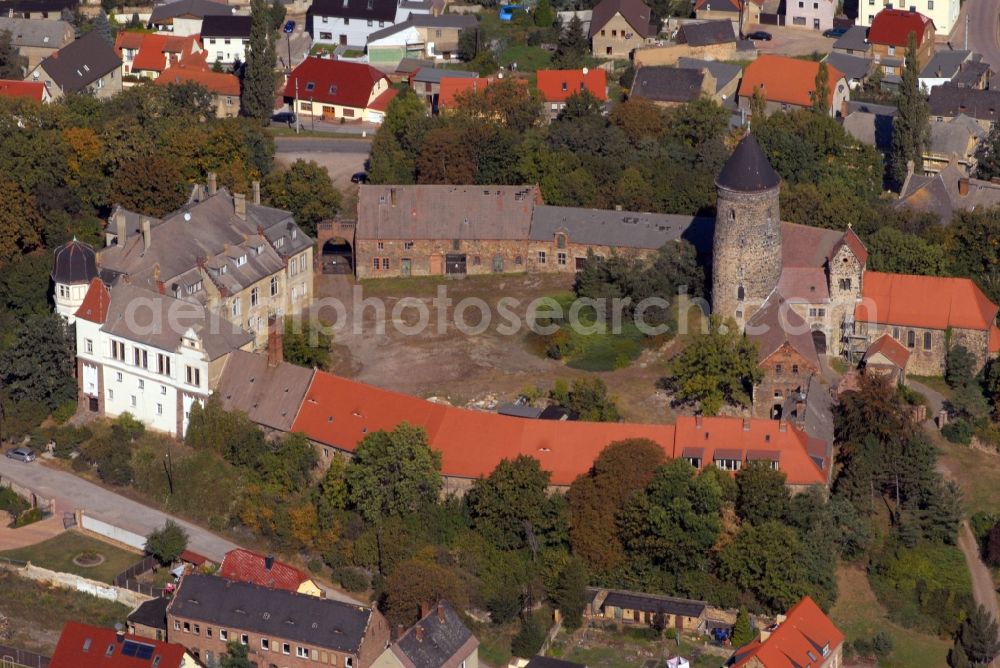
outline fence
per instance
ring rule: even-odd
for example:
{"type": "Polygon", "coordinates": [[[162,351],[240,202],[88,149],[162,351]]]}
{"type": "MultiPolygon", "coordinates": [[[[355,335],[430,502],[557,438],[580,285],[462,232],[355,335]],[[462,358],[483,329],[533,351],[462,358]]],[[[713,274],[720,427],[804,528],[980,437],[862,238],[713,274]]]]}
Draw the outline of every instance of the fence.
{"type": "Polygon", "coordinates": [[[81,512],[81,520],[80,525],[82,528],[122,544],[141,551],[145,551],[145,545],[146,541],[145,537],[130,531],[112,525],[89,516],[81,512]]]}
{"type": "Polygon", "coordinates": [[[114,582],[115,586],[155,598],[164,595],[164,589],[162,588],[140,582],[134,578],[152,569],[160,563],[154,556],[147,556],[115,577],[114,582]]]}
{"type": "Polygon", "coordinates": [[[762,25],[768,25],[781,26],[785,25],[785,16],[781,14],[762,13],[760,14],[759,23],[762,25]]]}
{"type": "Polygon", "coordinates": [[[50,664],[51,659],[47,657],[27,651],[0,645],[0,668],[47,668],[50,664]]]}

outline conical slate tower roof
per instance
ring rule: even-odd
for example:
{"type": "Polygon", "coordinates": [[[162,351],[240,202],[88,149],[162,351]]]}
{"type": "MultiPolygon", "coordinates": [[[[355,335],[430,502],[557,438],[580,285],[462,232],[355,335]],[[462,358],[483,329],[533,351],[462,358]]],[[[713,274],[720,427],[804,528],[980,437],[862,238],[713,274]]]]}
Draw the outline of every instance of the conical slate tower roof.
{"type": "Polygon", "coordinates": [[[769,190],[780,186],[781,178],[772,167],[753,134],[747,134],[740,142],[733,153],[720,172],[716,179],[716,185],[733,191],[746,192],[755,192],[769,190]]]}

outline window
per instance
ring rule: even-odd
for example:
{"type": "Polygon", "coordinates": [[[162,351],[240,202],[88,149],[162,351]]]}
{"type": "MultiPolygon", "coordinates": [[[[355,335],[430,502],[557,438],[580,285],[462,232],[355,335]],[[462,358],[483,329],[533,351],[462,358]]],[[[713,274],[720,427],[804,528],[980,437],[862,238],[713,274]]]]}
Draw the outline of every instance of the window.
{"type": "Polygon", "coordinates": [[[345,107],[343,110],[343,116],[346,117],[354,117],[355,113],[354,109],[345,107]]]}
{"type": "Polygon", "coordinates": [[[112,340],[111,344],[112,350],[112,357],[117,360],[125,362],[125,344],[122,342],[112,340]]]}
{"type": "Polygon", "coordinates": [[[481,256],[477,255],[473,256],[473,260],[472,264],[475,266],[480,266],[481,264],[481,256]]]}
{"type": "Polygon", "coordinates": [[[296,651],[296,656],[300,658],[308,658],[308,652],[307,648],[301,646],[297,646],[296,651]]]}
{"type": "Polygon", "coordinates": [[[740,301],[744,301],[745,299],[745,289],[742,285],[737,287],[737,300],[740,301]]]}
{"type": "Polygon", "coordinates": [[[380,250],[384,250],[384,242],[382,241],[378,241],[377,244],[377,249],[380,250]]]}
{"type": "Polygon", "coordinates": [[[617,30],[612,30],[612,37],[617,37],[617,30]]]}
{"type": "Polygon", "coordinates": [[[183,631],[187,633],[188,632],[190,632],[190,623],[188,622],[184,622],[183,625],[183,631]]]}
{"type": "Polygon", "coordinates": [[[190,366],[186,366],[186,380],[187,384],[194,386],[200,386],[200,369],[190,366]]]}
{"type": "Polygon", "coordinates": [[[895,47],[893,46],[888,46],[888,55],[892,56],[895,55],[895,47]]]}
{"type": "Polygon", "coordinates": [[[180,621],[175,619],[173,624],[174,630],[180,630],[180,621]]]}
{"type": "Polygon", "coordinates": [[[782,374],[783,369],[781,364],[777,364],[775,367],[775,375],[777,376],[781,376],[782,374]]]}
{"type": "Polygon", "coordinates": [[[114,398],[114,394],[113,389],[108,388],[108,398],[109,400],[113,400],[114,398]]]}
{"type": "Polygon", "coordinates": [[[277,276],[271,277],[270,286],[270,296],[276,296],[278,293],[278,280],[277,276]]]}
{"type": "Polygon", "coordinates": [[[345,668],[353,668],[353,658],[349,656],[345,658],[345,668]]]}
{"type": "Polygon", "coordinates": [[[310,81],[306,83],[305,88],[306,92],[311,92],[315,90],[315,82],[311,81],[310,81]]]}
{"type": "Polygon", "coordinates": [[[406,241],[408,242],[404,242],[404,250],[412,250],[414,246],[414,242],[412,241],[406,241]]]}
{"type": "MultiPolygon", "coordinates": [[[[460,250],[461,245],[461,241],[458,239],[454,239],[452,243],[452,247],[454,251],[456,251],[460,250]]],[[[468,224],[468,219],[466,218],[464,223],[468,224]]]]}
{"type": "Polygon", "coordinates": [[[380,260],[379,258],[373,258],[373,268],[376,272],[377,271],[379,270],[381,265],[380,260]]]}
{"type": "Polygon", "coordinates": [[[566,249],[566,236],[561,234],[557,236],[556,240],[557,242],[557,248],[562,249],[566,249]]]}
{"type": "Polygon", "coordinates": [[[283,643],[282,646],[282,653],[286,655],[290,655],[290,644],[288,643],[283,643]]]}
{"type": "Polygon", "coordinates": [[[250,300],[251,308],[256,307],[259,301],[259,289],[255,287],[251,291],[250,300]]]}
{"type": "Polygon", "coordinates": [[[163,406],[160,402],[156,404],[157,411],[157,415],[163,415],[163,406]]]}
{"type": "Polygon", "coordinates": [[[606,35],[606,30],[604,29],[602,29],[600,34],[601,34],[602,37],[605,37],[606,35]]]}
{"type": "Polygon", "coordinates": [[[915,330],[908,330],[907,335],[907,347],[911,348],[915,347],[915,330]]]}
{"type": "Polygon", "coordinates": [[[567,255],[563,252],[559,252],[557,255],[557,263],[563,266],[567,264],[567,255]]]}
{"type": "Polygon", "coordinates": [[[167,386],[165,385],[160,385],[160,394],[166,394],[167,392],[167,386]]]}
{"type": "Polygon", "coordinates": [[[892,332],[892,337],[897,340],[901,339],[900,338],[900,328],[898,327],[893,327],[892,332]]]}
{"type": "Polygon", "coordinates": [[[265,650],[269,650],[269,639],[265,638],[261,638],[260,643],[261,649],[267,651],[265,650]]]}
{"type": "Polygon", "coordinates": [[[545,251],[538,251],[537,256],[537,262],[540,264],[546,264],[546,255],[545,251]]]}
{"type": "Polygon", "coordinates": [[[219,639],[224,641],[228,641],[228,631],[225,629],[220,629],[219,632],[219,639]]]}
{"type": "Polygon", "coordinates": [[[198,624],[194,624],[193,627],[193,632],[196,634],[200,635],[200,625],[198,624]]]}
{"type": "Polygon", "coordinates": [[[928,0],[928,10],[933,10],[934,8],[934,0],[928,0]]]}
{"type": "Polygon", "coordinates": [[[233,317],[238,317],[241,313],[241,307],[239,299],[234,299],[232,303],[232,313],[233,317]]]}
{"type": "Polygon", "coordinates": [[[925,332],[923,335],[923,346],[924,350],[931,350],[932,346],[932,336],[930,332],[925,332]]]}
{"type": "Polygon", "coordinates": [[[799,372],[799,367],[797,364],[793,364],[791,368],[791,373],[796,376],[799,372]]]}
{"type": "Polygon", "coordinates": [[[718,468],[727,471],[738,471],[741,467],[741,460],[731,459],[720,459],[715,461],[718,468]]]}
{"type": "Polygon", "coordinates": [[[389,258],[383,258],[382,261],[382,269],[384,270],[388,270],[390,266],[390,262],[389,258]]]}
{"type": "Polygon", "coordinates": [[[518,266],[522,265],[523,264],[523,260],[522,256],[519,255],[514,257],[514,264],[518,266]]]}
{"type": "Polygon", "coordinates": [[[90,339],[85,339],[85,352],[91,354],[93,353],[93,341],[90,339]]]}
{"type": "Polygon", "coordinates": [[[123,373],[121,372],[116,372],[116,382],[120,382],[119,383],[123,381],[123,373]]]}
{"type": "Polygon", "coordinates": [[[839,280],[839,288],[842,290],[851,290],[852,282],[850,278],[843,278],[839,280]]]}
{"type": "Polygon", "coordinates": [[[138,388],[139,390],[143,390],[144,388],[144,380],[142,379],[138,379],[138,388]]]}

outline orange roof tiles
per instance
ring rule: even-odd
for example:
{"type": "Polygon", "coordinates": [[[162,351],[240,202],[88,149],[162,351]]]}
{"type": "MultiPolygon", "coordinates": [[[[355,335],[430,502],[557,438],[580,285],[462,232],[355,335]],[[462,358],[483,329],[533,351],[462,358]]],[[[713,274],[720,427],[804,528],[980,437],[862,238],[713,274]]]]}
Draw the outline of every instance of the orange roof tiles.
{"type": "Polygon", "coordinates": [[[184,37],[155,33],[140,33],[120,32],[116,38],[115,49],[116,55],[122,57],[122,49],[137,49],[138,51],[130,64],[130,70],[134,72],[147,70],[161,72],[171,65],[184,60],[184,58],[199,51],[198,36],[188,36],[184,37]]]}
{"type": "MultiPolygon", "coordinates": [[[[806,107],[811,106],[816,77],[819,69],[819,63],[795,58],[766,54],[746,66],[739,90],[739,97],[751,97],[756,89],[760,88],[767,101],[806,107]]],[[[830,96],[832,101],[838,81],[845,76],[834,67],[828,65],[830,96]]]]}
{"type": "Polygon", "coordinates": [[[399,89],[395,88],[390,88],[381,94],[371,102],[368,108],[378,111],[386,111],[389,104],[397,95],[399,93],[399,89]]]}
{"type": "Polygon", "coordinates": [[[995,324],[991,326],[988,344],[988,352],[993,353],[1000,352],[1000,329],[995,324]]]}
{"type": "Polygon", "coordinates": [[[799,668],[803,666],[819,666],[844,642],[844,635],[822,611],[810,597],[806,596],[789,610],[784,621],[762,642],[759,637],[749,644],[737,650],[734,659],[733,668],[740,668],[752,666],[767,668],[799,668]]]}
{"type": "Polygon", "coordinates": [[[237,548],[226,553],[218,574],[222,577],[231,580],[250,583],[271,588],[296,592],[301,584],[310,579],[304,572],[288,564],[272,559],[271,568],[267,567],[267,556],[241,548],[237,548]]]}
{"type": "Polygon", "coordinates": [[[456,96],[467,91],[479,92],[485,89],[490,83],[489,79],[481,77],[470,78],[445,77],[441,79],[440,86],[438,105],[440,109],[453,108],[456,103],[456,96]]]}
{"type": "Polygon", "coordinates": [[[834,247],[831,252],[831,257],[836,254],[840,247],[846,245],[856,257],[862,266],[866,265],[868,257],[868,252],[862,241],[850,227],[849,227],[839,242],[834,247]]]}
{"type": "Polygon", "coordinates": [[[593,68],[587,70],[537,70],[537,87],[546,102],[561,102],[566,100],[570,95],[585,90],[589,91],[594,97],[601,101],[607,101],[607,88],[606,73],[603,69],[593,68]]]}
{"type": "Polygon", "coordinates": [[[918,47],[923,43],[927,26],[933,23],[931,19],[917,12],[913,12],[901,9],[883,9],[874,16],[868,35],[868,42],[873,44],[888,45],[907,48],[909,33],[915,33],[916,43],[918,47]]]}
{"type": "Polygon", "coordinates": [[[866,272],[863,279],[862,300],[855,308],[855,320],[860,321],[943,330],[950,327],[963,329],[990,330],[997,316],[998,307],[969,279],[896,274],[876,272],[866,272]]]}
{"type": "Polygon", "coordinates": [[[107,317],[110,301],[110,293],[101,279],[96,277],[91,280],[90,285],[83,301],[75,314],[75,317],[99,324],[103,324],[107,317]]]}
{"type": "Polygon", "coordinates": [[[211,71],[202,61],[196,65],[188,65],[181,63],[170,67],[163,71],[156,79],[154,83],[160,85],[187,83],[195,83],[203,86],[212,93],[219,95],[226,95],[238,97],[240,93],[240,83],[238,77],[232,74],[211,71]]]}
{"type": "Polygon", "coordinates": [[[819,467],[810,457],[810,448],[817,449],[805,434],[788,425],[783,432],[776,421],[751,420],[751,431],[742,433],[743,420],[732,418],[704,418],[704,430],[715,434],[707,440],[693,418],[679,418],[677,426],[667,425],[534,420],[517,418],[447,406],[358,383],[323,372],[316,372],[293,426],[293,431],[302,432],[315,441],[353,453],[366,434],[379,430],[391,430],[403,422],[424,428],[432,448],[442,453],[442,473],[448,476],[474,478],[489,475],[502,459],[512,459],[522,454],[538,459],[554,485],[565,486],[588,471],[599,453],[611,442],[631,438],[647,438],[659,444],[670,458],[688,444],[710,449],[702,465],[712,465],[711,449],[742,444],[745,449],[768,448],[781,452],[780,468],[787,473],[789,484],[826,484],[829,459],[819,457],[824,464],[819,467]]]}
{"type": "Polygon", "coordinates": [[[866,362],[876,354],[881,354],[890,362],[901,369],[905,368],[907,362],[910,355],[909,351],[889,334],[884,334],[873,342],[869,347],[865,353],[864,358],[866,362]]]}
{"type": "Polygon", "coordinates": [[[4,97],[21,98],[30,98],[42,103],[44,98],[45,88],[43,82],[36,82],[13,80],[6,80],[0,79],[0,96],[4,97]]]}

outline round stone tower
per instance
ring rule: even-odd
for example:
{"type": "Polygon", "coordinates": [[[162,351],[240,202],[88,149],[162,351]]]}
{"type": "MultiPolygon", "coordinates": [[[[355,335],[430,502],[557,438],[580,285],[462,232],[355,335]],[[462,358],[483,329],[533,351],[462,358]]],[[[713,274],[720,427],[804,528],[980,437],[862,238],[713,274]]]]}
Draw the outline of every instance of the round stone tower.
{"type": "Polygon", "coordinates": [[[712,273],[712,311],[724,319],[733,318],[741,328],[776,287],[782,270],[782,243],[779,204],[780,177],[771,166],[754,136],[748,133],[741,141],[717,177],[717,217],[714,231],[712,273]]]}
{"type": "Polygon", "coordinates": [[[51,275],[54,285],[54,295],[55,311],[71,325],[75,320],[75,313],[82,303],[92,279],[98,275],[96,263],[96,253],[92,247],[75,239],[58,248],[55,252],[53,270],[51,275]]]}

